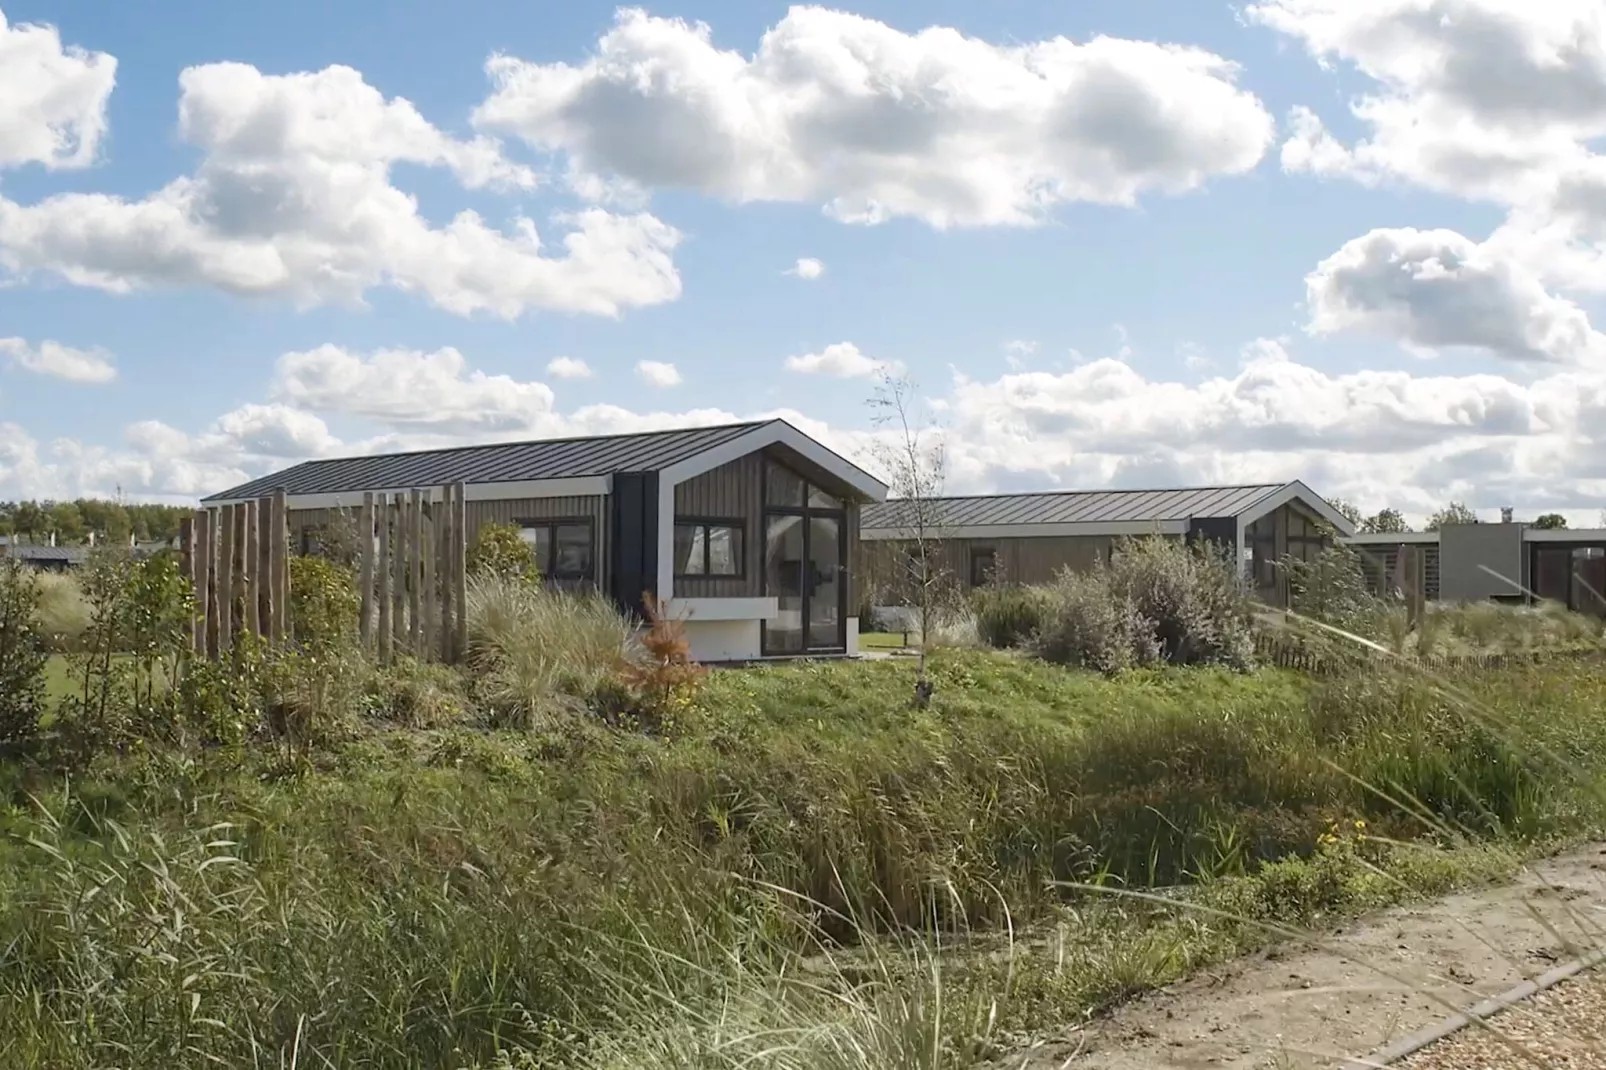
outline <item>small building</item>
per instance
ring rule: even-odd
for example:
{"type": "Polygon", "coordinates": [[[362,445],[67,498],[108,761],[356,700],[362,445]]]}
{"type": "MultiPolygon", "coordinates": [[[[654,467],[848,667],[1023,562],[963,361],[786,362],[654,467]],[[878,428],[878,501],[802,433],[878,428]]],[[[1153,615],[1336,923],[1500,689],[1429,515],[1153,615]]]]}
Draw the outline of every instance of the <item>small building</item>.
{"type": "Polygon", "coordinates": [[[1606,617],[1606,529],[1543,529],[1521,522],[1451,524],[1433,532],[1355,534],[1343,540],[1362,554],[1362,561],[1375,588],[1385,591],[1399,585],[1401,547],[1413,546],[1421,550],[1426,599],[1452,602],[1487,600],[1522,603],[1542,599],[1565,605],[1572,610],[1606,617]]]}
{"type": "Polygon", "coordinates": [[[80,566],[88,561],[90,550],[81,546],[59,546],[51,544],[21,543],[14,541],[0,549],[0,557],[11,559],[43,571],[66,571],[80,566]]]}
{"type": "MultiPolygon", "coordinates": [[[[941,566],[967,588],[996,582],[1040,585],[1065,568],[1085,569],[1107,559],[1120,539],[1153,535],[1216,542],[1241,561],[1259,596],[1273,605],[1287,605],[1287,581],[1274,564],[1289,553],[1298,558],[1313,555],[1329,542],[1329,531],[1348,536],[1354,529],[1350,521],[1302,482],[1147,490],[1072,491],[942,498],[927,503],[928,538],[942,542],[941,566]]],[[[870,572],[884,578],[911,544],[919,512],[910,500],[894,500],[865,508],[861,533],[870,572]]]]}
{"type": "Polygon", "coordinates": [[[628,610],[640,612],[648,594],[685,622],[693,657],[704,662],[855,653],[858,635],[856,578],[851,567],[862,505],[885,499],[886,485],[790,424],[776,420],[597,437],[542,440],[310,461],[207,497],[204,507],[242,502],[285,490],[292,538],[309,550],[334,511],[360,507],[363,495],[464,484],[469,540],[488,521],[515,524],[534,550],[544,578],[554,585],[603,591],[628,610]]]}

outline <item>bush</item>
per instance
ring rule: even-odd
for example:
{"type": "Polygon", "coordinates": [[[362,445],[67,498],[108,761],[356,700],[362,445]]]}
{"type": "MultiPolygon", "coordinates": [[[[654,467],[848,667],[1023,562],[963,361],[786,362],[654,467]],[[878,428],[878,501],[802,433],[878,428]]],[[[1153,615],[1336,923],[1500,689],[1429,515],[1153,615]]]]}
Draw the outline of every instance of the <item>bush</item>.
{"type": "Polygon", "coordinates": [[[601,687],[615,681],[634,639],[631,625],[606,598],[590,593],[569,593],[531,585],[515,574],[493,573],[477,575],[469,584],[467,598],[470,663],[476,675],[476,690],[493,725],[529,727],[556,713],[579,708],[601,687]]]}
{"type": "Polygon", "coordinates": [[[412,728],[437,728],[463,722],[467,716],[467,698],[462,677],[452,667],[401,657],[386,669],[374,669],[366,686],[368,713],[375,718],[412,728]]]}
{"type": "Polygon", "coordinates": [[[479,577],[499,577],[517,580],[527,584],[540,583],[541,575],[533,547],[522,538],[519,528],[511,524],[487,523],[480,527],[472,545],[468,548],[466,565],[469,575],[479,577]]]}
{"type": "Polygon", "coordinates": [[[1251,664],[1253,649],[1253,616],[1230,562],[1206,549],[1155,536],[1118,545],[1110,563],[1086,572],[1064,571],[1045,593],[1045,617],[1032,648],[1045,660],[1111,672],[1159,661],[1175,664],[1220,663],[1242,668],[1251,664]]]}
{"type": "Polygon", "coordinates": [[[1045,617],[1046,599],[1039,589],[1022,586],[990,586],[978,589],[973,593],[972,604],[978,636],[985,645],[1000,649],[1018,648],[1027,645],[1039,630],[1045,617]]]}
{"type": "Polygon", "coordinates": [[[1089,573],[1066,570],[1044,591],[1044,617],[1035,634],[1031,650],[1046,661],[1112,673],[1157,660],[1160,653],[1152,622],[1145,619],[1131,600],[1114,592],[1108,570],[1101,564],[1089,573]]]}
{"type": "Polygon", "coordinates": [[[37,735],[44,702],[45,637],[40,625],[40,587],[31,571],[14,561],[0,559],[0,753],[33,743],[37,735]]]}
{"type": "Polygon", "coordinates": [[[1383,617],[1385,606],[1372,593],[1361,564],[1360,555],[1352,548],[1340,543],[1325,547],[1308,561],[1286,555],[1278,564],[1287,577],[1289,589],[1289,608],[1303,615],[1339,627],[1370,634],[1376,632],[1383,617]]]}
{"type": "Polygon", "coordinates": [[[325,652],[350,648],[355,644],[362,602],[350,567],[325,557],[301,555],[290,558],[290,619],[294,641],[304,650],[325,652]]]}

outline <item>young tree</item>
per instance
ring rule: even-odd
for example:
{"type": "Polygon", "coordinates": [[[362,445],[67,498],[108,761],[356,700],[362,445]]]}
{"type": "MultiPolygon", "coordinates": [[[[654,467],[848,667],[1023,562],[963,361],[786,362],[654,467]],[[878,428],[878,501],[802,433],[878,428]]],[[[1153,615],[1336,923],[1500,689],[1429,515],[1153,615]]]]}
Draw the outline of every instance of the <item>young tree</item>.
{"type": "Polygon", "coordinates": [[[909,376],[884,369],[871,402],[875,424],[884,434],[872,447],[875,462],[887,474],[902,533],[894,553],[902,559],[884,562],[878,579],[889,587],[888,595],[915,610],[921,637],[918,655],[915,700],[921,707],[929,703],[933,688],[927,672],[927,646],[941,612],[951,603],[956,588],[943,560],[944,505],[942,497],[946,471],[945,445],[936,424],[919,400],[916,384],[909,376]]]}
{"type": "Polygon", "coordinates": [[[1446,525],[1459,524],[1474,524],[1479,522],[1476,512],[1462,502],[1452,501],[1445,507],[1432,515],[1425,530],[1432,532],[1438,531],[1446,525]]]}
{"type": "Polygon", "coordinates": [[[1404,533],[1412,530],[1397,510],[1385,507],[1375,514],[1360,521],[1358,525],[1359,531],[1366,533],[1404,533]]]}
{"type": "Polygon", "coordinates": [[[1567,521],[1564,515],[1556,513],[1548,513],[1540,516],[1533,522],[1532,526],[1537,529],[1546,530],[1558,530],[1567,528],[1567,521]]]}
{"type": "Polygon", "coordinates": [[[1339,498],[1329,498],[1328,500],[1335,510],[1358,527],[1364,523],[1363,515],[1360,509],[1347,499],[1339,498]]]}

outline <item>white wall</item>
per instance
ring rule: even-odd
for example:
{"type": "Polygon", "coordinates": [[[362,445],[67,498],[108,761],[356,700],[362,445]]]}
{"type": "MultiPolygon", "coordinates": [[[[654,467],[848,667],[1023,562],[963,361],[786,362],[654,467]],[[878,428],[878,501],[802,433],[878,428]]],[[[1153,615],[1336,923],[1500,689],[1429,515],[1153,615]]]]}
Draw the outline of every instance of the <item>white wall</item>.
{"type": "Polygon", "coordinates": [[[704,620],[690,619],[685,621],[685,635],[690,648],[690,656],[698,663],[755,659],[761,656],[761,626],[758,620],[704,620]]]}
{"type": "Polygon", "coordinates": [[[847,617],[846,624],[847,653],[851,656],[856,656],[859,652],[859,617],[847,617]]]}

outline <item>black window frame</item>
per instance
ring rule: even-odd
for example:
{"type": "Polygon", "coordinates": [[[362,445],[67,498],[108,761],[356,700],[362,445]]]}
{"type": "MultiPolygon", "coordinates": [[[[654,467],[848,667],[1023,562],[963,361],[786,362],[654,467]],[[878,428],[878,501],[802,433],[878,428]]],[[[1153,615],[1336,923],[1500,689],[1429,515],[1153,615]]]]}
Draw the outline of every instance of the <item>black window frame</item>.
{"type": "MultiPolygon", "coordinates": [[[[739,518],[694,516],[677,516],[674,521],[674,528],[688,527],[704,529],[703,548],[703,572],[683,572],[681,556],[676,551],[673,574],[675,579],[697,579],[746,580],[748,572],[747,568],[748,546],[745,520],[739,518]],[[736,572],[716,573],[709,571],[712,541],[709,535],[709,528],[727,528],[737,534],[736,572]]],[[[678,540],[672,538],[671,546],[678,545],[678,540]]]]}
{"type": "Polygon", "coordinates": [[[997,582],[998,572],[998,555],[996,547],[988,546],[984,547],[971,547],[968,552],[968,578],[971,588],[987,587],[997,582]],[[978,574],[978,567],[984,560],[987,564],[985,571],[978,574]]]}
{"type": "Polygon", "coordinates": [[[548,542],[545,560],[538,560],[537,565],[543,582],[597,584],[598,560],[595,519],[591,517],[561,517],[557,518],[515,518],[512,523],[519,529],[522,538],[523,532],[544,529],[548,530],[548,542]],[[557,529],[569,527],[584,527],[587,533],[588,569],[584,574],[558,572],[555,567],[558,555],[557,529]]]}

